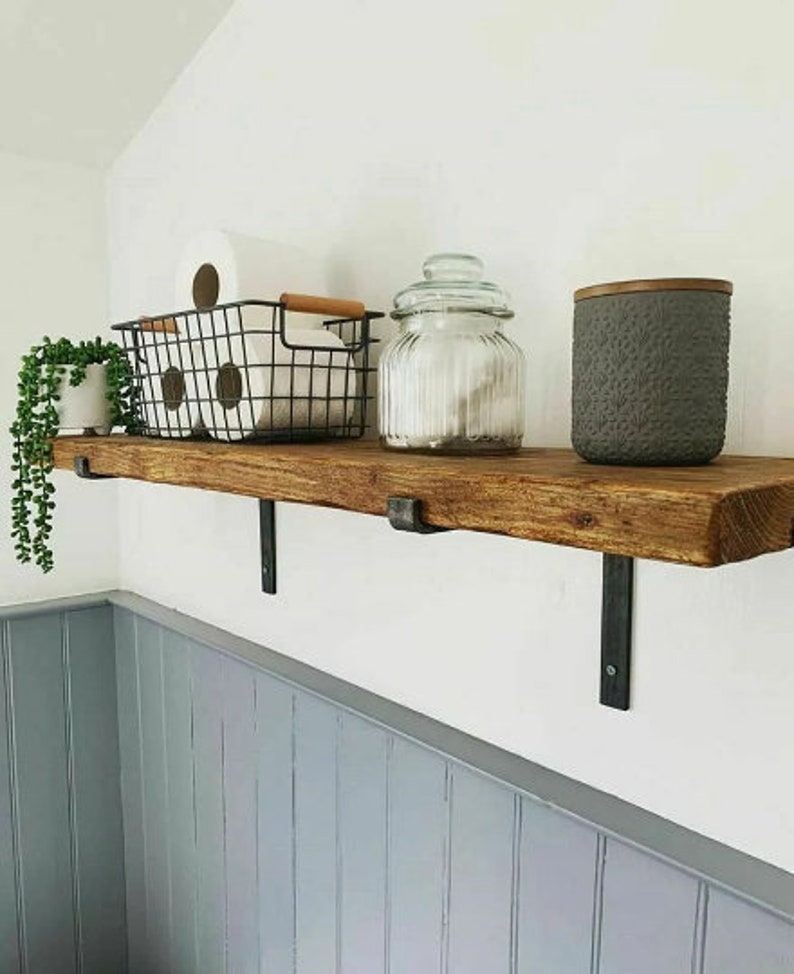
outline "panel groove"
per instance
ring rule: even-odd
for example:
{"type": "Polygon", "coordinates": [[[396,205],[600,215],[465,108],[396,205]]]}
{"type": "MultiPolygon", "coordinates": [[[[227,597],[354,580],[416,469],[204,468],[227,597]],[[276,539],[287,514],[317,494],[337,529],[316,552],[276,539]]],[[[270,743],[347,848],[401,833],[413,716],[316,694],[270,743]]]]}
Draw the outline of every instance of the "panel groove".
{"type": "MultiPolygon", "coordinates": [[[[73,892],[78,922],[72,931],[77,970],[92,974],[126,970],[126,906],[120,739],[122,724],[119,719],[113,612],[108,608],[84,608],[66,613],[60,635],[62,699],[64,728],[64,764],[67,773],[63,819],[68,825],[66,842],[72,857],[73,892]]],[[[62,963],[59,958],[53,969],[61,970],[62,963]]],[[[63,898],[66,903],[72,891],[67,889],[63,898]]]]}
{"type": "MultiPolygon", "coordinates": [[[[159,654],[161,719],[163,730],[163,740],[162,755],[165,809],[165,822],[170,822],[172,804],[170,795],[168,755],[168,740],[165,695],[164,638],[164,631],[162,627],[158,627],[158,634],[160,650],[159,654]]],[[[164,946],[165,956],[169,957],[173,956],[173,881],[171,857],[171,843],[167,841],[165,845],[167,896],[167,905],[166,932],[167,942],[164,946]]]]}
{"type": "Polygon", "coordinates": [[[293,691],[291,698],[290,720],[291,774],[291,847],[292,891],[292,925],[291,938],[292,970],[293,974],[297,974],[298,953],[297,940],[298,911],[297,852],[297,696],[293,691]]]}
{"type": "MultiPolygon", "coordinates": [[[[220,724],[220,770],[221,792],[222,826],[223,895],[224,911],[224,940],[223,945],[224,971],[228,971],[229,937],[228,879],[227,807],[226,778],[226,715],[222,708],[220,724]]],[[[224,659],[224,664],[222,668],[222,700],[225,693],[226,674],[228,661],[224,659]]]]}
{"type": "Polygon", "coordinates": [[[336,974],[343,974],[342,967],[343,910],[344,904],[342,828],[341,781],[341,757],[344,739],[344,727],[342,713],[336,716],[334,762],[334,785],[335,795],[334,799],[335,819],[335,968],[336,974]]]}
{"type": "Polygon", "coordinates": [[[513,819],[512,850],[511,899],[509,961],[510,967],[510,974],[518,974],[519,946],[519,930],[521,879],[521,853],[523,818],[523,799],[519,793],[514,793],[514,815],[513,819]]]}
{"type": "Polygon", "coordinates": [[[10,621],[4,621],[2,631],[2,660],[6,698],[8,767],[13,865],[16,896],[16,922],[18,946],[19,969],[24,974],[29,971],[24,906],[23,874],[21,866],[19,812],[19,800],[15,730],[16,723],[14,709],[13,672],[10,650],[11,646],[10,621]]]}
{"type": "Polygon", "coordinates": [[[441,943],[440,968],[441,974],[449,974],[450,942],[450,917],[452,893],[452,841],[453,819],[453,801],[454,785],[453,770],[450,762],[445,762],[444,798],[446,805],[446,813],[442,879],[441,943]]]}
{"type": "Polygon", "coordinates": [[[607,839],[604,835],[599,833],[597,838],[595,858],[592,929],[591,938],[591,951],[590,974],[600,974],[603,922],[604,880],[605,876],[607,849],[607,839]]]}
{"type": "Polygon", "coordinates": [[[117,656],[119,640],[117,630],[117,619],[119,611],[108,602],[107,607],[111,614],[112,648],[112,665],[115,683],[114,690],[116,698],[116,715],[115,728],[117,732],[116,742],[118,750],[118,781],[120,812],[121,846],[120,850],[122,878],[122,899],[121,903],[122,915],[122,941],[120,946],[122,967],[121,974],[132,974],[130,967],[130,939],[128,917],[127,864],[124,812],[124,792],[121,747],[121,719],[118,696],[118,675],[117,656]]]}
{"type": "Polygon", "coordinates": [[[705,881],[700,881],[698,889],[695,920],[693,935],[692,968],[692,974],[704,974],[705,964],[705,954],[707,931],[709,888],[705,881]]]}
{"type": "Polygon", "coordinates": [[[389,734],[386,741],[385,760],[385,841],[384,845],[385,857],[384,880],[384,955],[383,960],[384,974],[391,974],[391,935],[392,913],[391,869],[392,847],[392,804],[392,765],[394,749],[394,736],[389,734]]]}
{"type": "Polygon", "coordinates": [[[69,847],[71,869],[75,964],[77,974],[82,974],[84,967],[81,905],[79,883],[79,847],[77,829],[77,799],[75,787],[75,768],[71,673],[71,656],[68,614],[64,613],[61,617],[61,659],[64,713],[64,728],[66,752],[66,771],[69,847]]]}
{"type": "MultiPolygon", "coordinates": [[[[255,835],[255,872],[256,894],[256,914],[257,919],[256,928],[257,960],[257,974],[262,974],[262,949],[261,924],[258,920],[261,916],[261,867],[260,858],[261,854],[260,843],[260,788],[261,784],[258,761],[256,761],[254,779],[254,810],[256,826],[255,835]]],[[[253,685],[253,727],[254,741],[259,742],[259,682],[254,676],[253,685]]]]}
{"type": "Polygon", "coordinates": [[[200,871],[198,865],[198,825],[197,792],[196,730],[195,697],[195,685],[193,659],[188,664],[189,695],[190,711],[190,738],[191,772],[193,841],[195,853],[194,864],[194,896],[195,908],[193,912],[194,917],[193,932],[193,956],[197,964],[199,956],[199,915],[200,871]]]}
{"type": "Polygon", "coordinates": [[[141,840],[144,868],[143,872],[144,878],[143,902],[144,906],[143,917],[144,940],[143,949],[144,958],[148,956],[150,904],[150,889],[151,881],[149,873],[150,859],[148,854],[146,800],[146,771],[144,758],[142,693],[141,686],[140,633],[139,619],[136,614],[133,618],[135,664],[134,669],[136,683],[135,687],[137,716],[138,752],[140,772],[141,810],[141,840]]]}

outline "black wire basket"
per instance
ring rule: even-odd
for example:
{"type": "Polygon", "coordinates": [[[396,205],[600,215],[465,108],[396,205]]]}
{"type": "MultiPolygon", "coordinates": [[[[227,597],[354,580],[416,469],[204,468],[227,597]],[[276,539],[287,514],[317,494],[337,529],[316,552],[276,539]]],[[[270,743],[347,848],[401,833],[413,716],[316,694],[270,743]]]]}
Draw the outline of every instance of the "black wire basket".
{"type": "Polygon", "coordinates": [[[371,400],[369,356],[372,320],[383,317],[382,313],[365,310],[358,302],[284,294],[279,301],[249,300],[138,319],[111,326],[120,334],[134,371],[136,411],[142,435],[154,437],[287,442],[361,437],[367,426],[367,410],[371,400]],[[305,325],[307,314],[323,315],[322,327],[305,325]]]}

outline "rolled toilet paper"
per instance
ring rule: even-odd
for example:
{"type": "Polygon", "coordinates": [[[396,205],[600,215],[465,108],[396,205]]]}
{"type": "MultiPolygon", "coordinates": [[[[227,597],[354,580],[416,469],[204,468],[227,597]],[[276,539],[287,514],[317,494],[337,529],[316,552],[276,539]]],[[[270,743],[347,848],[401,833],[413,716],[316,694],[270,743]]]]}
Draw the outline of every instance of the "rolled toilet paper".
{"type": "MultiPolygon", "coordinates": [[[[291,290],[322,294],[324,282],[320,263],[300,248],[278,242],[222,231],[206,231],[191,239],[183,250],[177,266],[175,299],[178,309],[208,309],[216,305],[248,300],[277,300],[281,292],[291,290]]],[[[311,315],[290,316],[293,327],[312,326],[311,315]]],[[[269,309],[247,308],[253,316],[264,315],[269,309]]]]}
{"type": "Polygon", "coordinates": [[[353,358],[340,338],[331,332],[315,329],[292,329],[287,334],[287,341],[298,348],[285,347],[279,334],[245,333],[225,337],[204,347],[207,370],[197,376],[205,429],[216,439],[233,442],[265,433],[289,433],[293,435],[343,435],[353,417],[357,387],[353,358]]]}
{"type": "Polygon", "coordinates": [[[205,364],[201,342],[170,335],[141,332],[139,350],[140,357],[138,370],[140,389],[139,412],[149,434],[172,438],[187,438],[202,429],[202,423],[198,378],[204,372],[205,364]]]}

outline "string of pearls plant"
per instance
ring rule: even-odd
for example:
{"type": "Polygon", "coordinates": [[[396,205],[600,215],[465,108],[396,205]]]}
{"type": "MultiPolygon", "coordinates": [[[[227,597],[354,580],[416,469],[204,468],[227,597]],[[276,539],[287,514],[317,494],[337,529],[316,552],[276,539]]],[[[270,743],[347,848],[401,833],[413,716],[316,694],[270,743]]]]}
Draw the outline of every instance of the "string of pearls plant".
{"type": "Polygon", "coordinates": [[[19,374],[16,418],[11,427],[13,479],[11,505],[11,532],[17,560],[23,563],[34,562],[45,573],[53,570],[54,558],[50,543],[55,506],[55,488],[51,478],[53,466],[51,440],[59,431],[58,405],[64,377],[70,366],[69,385],[77,387],[86,379],[87,365],[105,364],[107,397],[110,407],[111,426],[123,426],[126,432],[136,432],[136,392],[132,370],[122,348],[113,342],[103,342],[101,338],[75,343],[64,337],[54,342],[46,336],[40,345],[33,346],[23,358],[19,374]]]}

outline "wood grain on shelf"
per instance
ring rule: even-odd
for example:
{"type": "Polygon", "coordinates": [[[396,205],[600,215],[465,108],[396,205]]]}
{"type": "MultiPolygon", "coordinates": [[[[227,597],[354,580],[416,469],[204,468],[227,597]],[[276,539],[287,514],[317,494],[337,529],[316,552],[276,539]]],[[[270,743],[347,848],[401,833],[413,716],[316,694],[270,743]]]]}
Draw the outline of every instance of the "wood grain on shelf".
{"type": "Polygon", "coordinates": [[[439,527],[474,530],[594,550],[703,566],[735,562],[791,547],[794,516],[794,458],[722,457],[707,466],[683,468],[637,468],[596,466],[580,460],[572,451],[559,449],[527,449],[514,456],[498,458],[424,456],[382,450],[376,443],[353,441],[308,445],[230,444],[115,437],[58,437],[54,442],[55,466],[72,469],[74,456],[87,456],[93,472],[269,499],[326,506],[384,516],[389,495],[417,497],[422,503],[426,522],[439,527]]]}

